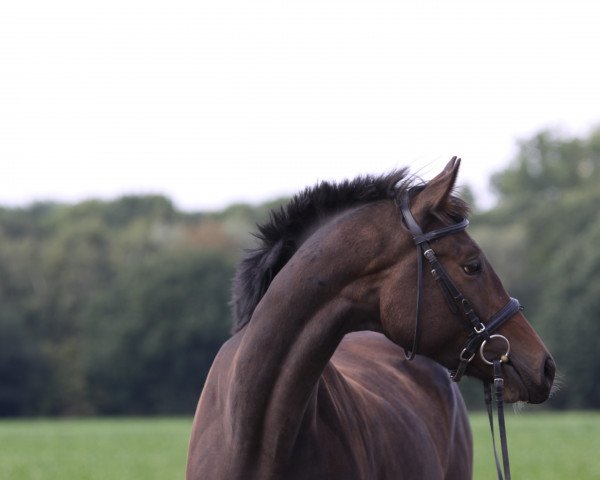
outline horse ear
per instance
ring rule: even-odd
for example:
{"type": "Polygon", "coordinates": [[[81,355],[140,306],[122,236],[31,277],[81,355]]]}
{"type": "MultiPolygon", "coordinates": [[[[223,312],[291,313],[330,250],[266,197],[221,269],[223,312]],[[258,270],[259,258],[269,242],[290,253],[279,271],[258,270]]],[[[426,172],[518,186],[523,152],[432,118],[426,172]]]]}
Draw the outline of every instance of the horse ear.
{"type": "Polygon", "coordinates": [[[460,165],[461,159],[454,156],[445,167],[443,171],[427,183],[426,187],[417,195],[412,208],[413,215],[418,222],[423,222],[428,214],[443,210],[446,203],[455,185],[460,165]]]}

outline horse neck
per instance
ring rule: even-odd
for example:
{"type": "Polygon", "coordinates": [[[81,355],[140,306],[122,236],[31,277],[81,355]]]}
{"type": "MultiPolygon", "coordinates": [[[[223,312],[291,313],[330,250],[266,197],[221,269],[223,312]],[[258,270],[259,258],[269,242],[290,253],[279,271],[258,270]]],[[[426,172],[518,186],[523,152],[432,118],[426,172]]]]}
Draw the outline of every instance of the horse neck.
{"type": "MultiPolygon", "coordinates": [[[[373,258],[373,252],[362,252],[355,243],[346,256],[340,250],[337,235],[347,240],[351,231],[344,232],[344,223],[334,229],[333,239],[327,232],[313,235],[278,274],[254,312],[252,319],[246,328],[235,356],[228,414],[232,423],[231,431],[237,452],[243,452],[238,458],[246,458],[256,462],[263,458],[270,469],[285,464],[290,455],[318,380],[344,335],[353,330],[380,330],[377,299],[365,302],[365,295],[352,290],[360,287],[350,279],[363,277],[368,264],[373,258]]],[[[376,281],[377,271],[370,273],[369,285],[376,281]]],[[[373,242],[364,242],[372,248],[373,242]]]]}

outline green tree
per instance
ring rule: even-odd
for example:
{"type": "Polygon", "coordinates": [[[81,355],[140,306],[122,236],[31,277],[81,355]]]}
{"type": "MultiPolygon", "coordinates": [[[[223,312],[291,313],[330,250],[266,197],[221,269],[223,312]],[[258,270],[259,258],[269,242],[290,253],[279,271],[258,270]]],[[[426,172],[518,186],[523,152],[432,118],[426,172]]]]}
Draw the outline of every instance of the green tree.
{"type": "Polygon", "coordinates": [[[120,273],[113,286],[105,294],[91,312],[88,339],[88,364],[90,395],[99,413],[189,413],[194,410],[207,372],[217,351],[227,338],[230,326],[228,304],[230,279],[233,272],[231,264],[220,256],[208,253],[184,251],[172,252],[150,258],[146,261],[120,273]]]}
{"type": "Polygon", "coordinates": [[[473,233],[490,257],[513,295],[518,296],[527,307],[526,314],[555,356],[564,387],[552,402],[558,407],[600,408],[600,388],[597,383],[600,372],[600,366],[594,342],[600,335],[600,252],[597,248],[600,242],[600,128],[585,138],[569,138],[552,131],[544,131],[521,143],[517,154],[510,167],[492,177],[492,184],[499,196],[499,206],[475,218],[473,233]]]}
{"type": "Polygon", "coordinates": [[[229,212],[189,214],[177,211],[169,200],[160,196],[128,196],[110,202],[91,200],[72,205],[41,203],[18,209],[0,208],[0,397],[0,415],[59,415],[101,412],[156,413],[193,412],[203,380],[217,349],[228,336],[229,324],[228,298],[233,265],[249,237],[242,233],[250,220],[261,215],[254,207],[240,207],[229,212]],[[238,226],[237,211],[243,212],[243,227],[238,226]]]}

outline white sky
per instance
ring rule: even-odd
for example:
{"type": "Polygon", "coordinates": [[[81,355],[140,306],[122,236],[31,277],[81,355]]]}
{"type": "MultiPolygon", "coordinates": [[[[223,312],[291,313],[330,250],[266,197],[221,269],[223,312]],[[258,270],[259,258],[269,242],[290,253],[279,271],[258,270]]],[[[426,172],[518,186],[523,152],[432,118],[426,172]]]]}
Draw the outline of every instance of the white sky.
{"type": "Polygon", "coordinates": [[[165,193],[184,209],[215,209],[235,201],[259,201],[294,192],[321,179],[341,179],[363,173],[380,173],[406,165],[430,178],[455,154],[463,157],[461,180],[483,195],[489,174],[504,167],[514,153],[516,142],[545,127],[558,127],[570,134],[585,134],[600,123],[600,7],[597,2],[473,2],[332,1],[202,1],[100,0],[52,1],[0,0],[0,204],[17,205],[41,199],[72,201],[90,197],[111,198],[124,193],[165,193]]]}

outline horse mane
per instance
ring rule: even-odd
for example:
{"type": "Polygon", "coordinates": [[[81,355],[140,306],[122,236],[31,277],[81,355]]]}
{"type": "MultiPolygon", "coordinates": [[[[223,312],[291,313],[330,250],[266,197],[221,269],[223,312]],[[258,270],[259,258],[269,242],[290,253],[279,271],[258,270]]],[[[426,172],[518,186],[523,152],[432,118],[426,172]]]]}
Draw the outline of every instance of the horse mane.
{"type": "MultiPolygon", "coordinates": [[[[326,218],[347,209],[381,200],[395,199],[413,184],[414,177],[407,175],[408,169],[404,168],[379,176],[366,175],[338,183],[323,181],[294,196],[287,204],[271,212],[269,221],[257,226],[258,230],[255,236],[258,240],[258,246],[247,251],[236,272],[233,282],[231,306],[233,311],[232,334],[238,332],[249,322],[254,310],[267,290],[272,280],[299,248],[307,233],[326,218]]],[[[449,202],[447,214],[453,217],[466,216],[468,208],[459,198],[452,197],[453,201],[449,202]]]]}

